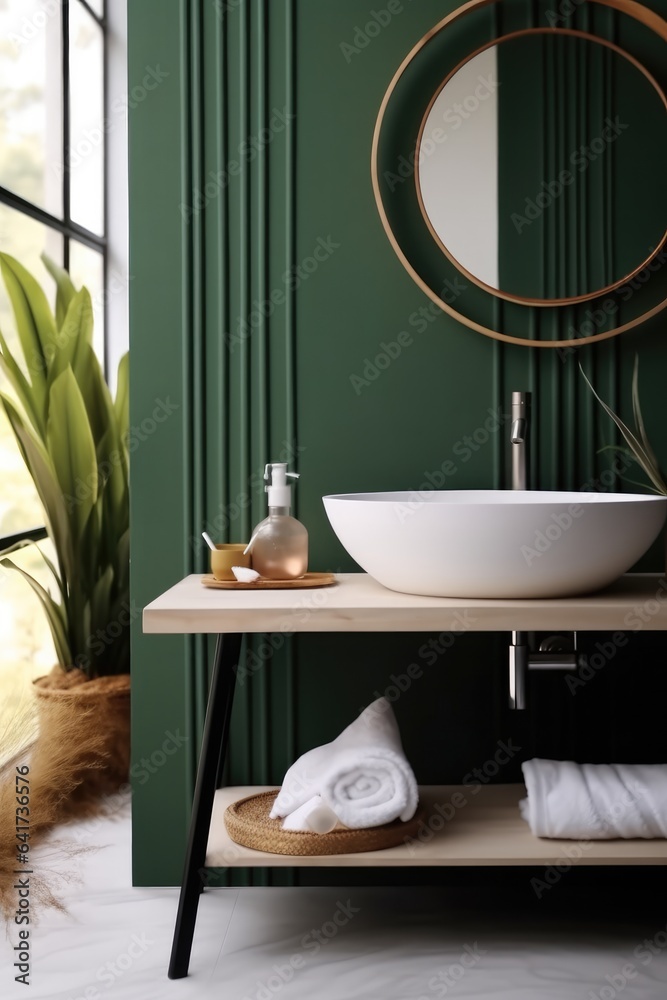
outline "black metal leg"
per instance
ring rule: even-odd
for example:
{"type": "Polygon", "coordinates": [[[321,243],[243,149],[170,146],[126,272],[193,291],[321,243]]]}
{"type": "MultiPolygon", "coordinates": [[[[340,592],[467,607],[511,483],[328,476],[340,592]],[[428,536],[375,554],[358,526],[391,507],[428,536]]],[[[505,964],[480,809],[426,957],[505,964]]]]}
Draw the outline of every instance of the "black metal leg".
{"type": "Polygon", "coordinates": [[[243,635],[239,634],[218,635],[195,789],[186,857],[168,974],[169,978],[175,979],[187,976],[200,894],[217,777],[226,755],[237,668],[243,635]]]}

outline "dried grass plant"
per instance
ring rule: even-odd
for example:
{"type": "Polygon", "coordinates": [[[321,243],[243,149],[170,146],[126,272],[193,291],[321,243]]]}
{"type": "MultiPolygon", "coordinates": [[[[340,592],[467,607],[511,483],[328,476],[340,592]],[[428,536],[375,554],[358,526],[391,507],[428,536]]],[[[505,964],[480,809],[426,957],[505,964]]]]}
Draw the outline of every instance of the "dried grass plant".
{"type": "MultiPolygon", "coordinates": [[[[99,799],[91,796],[84,778],[90,769],[98,769],[104,761],[103,739],[91,713],[81,712],[73,714],[58,702],[50,702],[42,707],[50,738],[39,738],[29,755],[30,820],[29,859],[31,895],[31,912],[36,915],[44,907],[64,908],[53,887],[57,881],[69,881],[67,862],[75,855],[90,849],[82,845],[61,840],[52,845],[48,867],[35,862],[33,851],[56,826],[69,819],[99,813],[99,799]]],[[[16,832],[16,760],[0,771],[0,912],[8,921],[13,919],[17,903],[16,871],[21,869],[16,832]]],[[[0,734],[5,746],[12,744],[18,748],[32,733],[33,717],[31,708],[25,703],[18,709],[7,734],[0,734]]]]}
{"type": "MultiPolygon", "coordinates": [[[[593,394],[608,415],[619,429],[626,445],[610,445],[601,450],[618,452],[631,457],[646,475],[650,483],[649,490],[660,495],[667,495],[667,477],[663,471],[648,438],[641,408],[639,392],[639,358],[636,354],[634,366],[632,384],[632,402],[635,431],[631,429],[598,394],[580,364],[580,371],[593,394]]],[[[647,488],[645,484],[626,479],[633,485],[647,488]]]]}

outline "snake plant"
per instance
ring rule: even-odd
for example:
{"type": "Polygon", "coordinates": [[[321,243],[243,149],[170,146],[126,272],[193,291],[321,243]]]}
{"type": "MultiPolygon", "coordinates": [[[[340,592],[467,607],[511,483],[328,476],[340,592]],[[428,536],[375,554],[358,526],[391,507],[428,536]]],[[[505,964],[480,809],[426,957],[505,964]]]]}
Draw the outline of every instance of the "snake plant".
{"type": "MultiPolygon", "coordinates": [[[[667,495],[667,478],[660,467],[659,461],[648,439],[641,409],[639,393],[639,358],[636,354],[632,382],[632,402],[635,431],[631,430],[627,425],[598,394],[580,364],[580,371],[590,389],[609,417],[614,421],[626,443],[626,446],[611,445],[604,449],[619,452],[632,458],[651,482],[650,490],[660,495],[667,495]]],[[[629,480],[633,485],[645,485],[629,480]]]]}
{"type": "Polygon", "coordinates": [[[9,384],[9,392],[0,392],[0,400],[43,507],[46,526],[57,556],[54,563],[39,549],[55,583],[50,592],[6,555],[20,544],[2,553],[1,565],[16,572],[31,586],[47,616],[59,664],[67,670],[77,666],[90,677],[129,671],[129,624],[131,617],[129,592],[128,397],[128,355],[120,361],[116,396],[113,400],[93,348],[93,306],[87,288],[76,290],[67,272],[43,256],[44,263],[57,285],[55,316],[38,281],[13,257],[0,253],[0,268],[13,310],[18,334],[18,349],[13,355],[0,332],[0,369],[9,384]]]}

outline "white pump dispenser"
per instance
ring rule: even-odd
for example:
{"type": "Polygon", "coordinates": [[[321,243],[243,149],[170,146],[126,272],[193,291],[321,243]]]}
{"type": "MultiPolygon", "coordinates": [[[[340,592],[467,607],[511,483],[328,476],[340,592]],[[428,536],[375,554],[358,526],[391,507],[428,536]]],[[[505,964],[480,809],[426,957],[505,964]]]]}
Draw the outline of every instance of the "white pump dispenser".
{"type": "Polygon", "coordinates": [[[270,463],[265,466],[264,480],[269,483],[265,487],[265,491],[268,495],[268,508],[277,507],[291,509],[291,485],[287,481],[287,477],[295,479],[301,478],[299,474],[287,471],[287,463],[270,463]]]}
{"type": "Polygon", "coordinates": [[[264,488],[268,496],[269,516],[257,525],[245,552],[251,551],[253,569],[266,579],[288,580],[301,578],[307,572],[308,552],[308,534],[306,528],[297,520],[290,515],[291,503],[291,485],[287,478],[299,479],[299,474],[287,472],[287,463],[268,463],[265,468],[264,480],[268,483],[264,488]]]}

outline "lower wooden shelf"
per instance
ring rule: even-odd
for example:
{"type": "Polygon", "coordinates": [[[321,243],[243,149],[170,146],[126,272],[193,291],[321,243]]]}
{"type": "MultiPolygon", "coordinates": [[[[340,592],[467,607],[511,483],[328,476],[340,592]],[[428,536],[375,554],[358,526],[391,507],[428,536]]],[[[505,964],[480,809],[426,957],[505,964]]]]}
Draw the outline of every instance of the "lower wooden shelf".
{"type": "Polygon", "coordinates": [[[276,786],[239,786],[220,789],[216,794],[206,861],[207,867],[375,867],[472,866],[525,866],[560,865],[562,871],[571,865],[667,865],[667,840],[625,840],[591,841],[549,840],[534,837],[519,812],[518,801],[526,795],[522,784],[487,786],[421,786],[419,795],[431,818],[417,839],[408,840],[401,846],[374,852],[312,857],[285,856],[256,851],[236,845],[226,833],[223,816],[228,805],[239,799],[276,786]]]}

